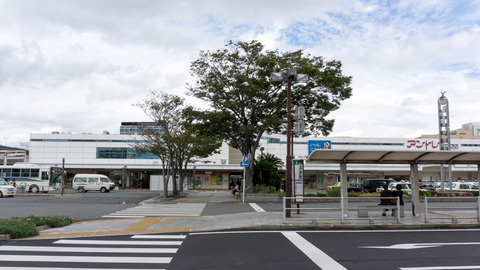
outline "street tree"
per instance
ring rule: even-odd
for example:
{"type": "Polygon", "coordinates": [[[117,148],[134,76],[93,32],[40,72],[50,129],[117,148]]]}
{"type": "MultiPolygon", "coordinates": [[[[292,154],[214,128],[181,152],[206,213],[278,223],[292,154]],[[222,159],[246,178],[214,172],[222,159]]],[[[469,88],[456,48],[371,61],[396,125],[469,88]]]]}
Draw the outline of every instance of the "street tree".
{"type": "Polygon", "coordinates": [[[278,190],[280,189],[282,176],[278,171],[282,168],[283,162],[280,158],[272,154],[268,153],[262,153],[255,162],[255,169],[253,183],[255,186],[257,185],[274,186],[278,190]]]}
{"type": "Polygon", "coordinates": [[[144,126],[140,127],[143,141],[135,144],[136,151],[151,153],[159,157],[162,162],[162,170],[164,189],[164,197],[168,197],[168,190],[167,190],[169,179],[173,180],[173,195],[177,195],[177,186],[176,175],[179,179],[178,186],[179,190],[183,192],[183,182],[187,174],[187,165],[194,162],[198,159],[207,157],[216,152],[222,143],[222,139],[213,133],[205,130],[205,126],[208,126],[210,119],[216,119],[211,113],[207,113],[196,111],[193,107],[186,104],[184,99],[175,95],[163,93],[151,92],[149,97],[136,104],[140,108],[149,116],[156,125],[162,127],[160,132],[148,126],[144,126]]]}
{"type": "Polygon", "coordinates": [[[211,110],[222,115],[222,120],[215,128],[218,133],[222,133],[226,138],[230,146],[240,150],[243,155],[251,158],[250,162],[251,166],[246,170],[245,191],[252,192],[253,160],[263,134],[284,132],[286,123],[282,120],[287,116],[286,101],[287,93],[285,85],[270,81],[270,73],[286,71],[293,67],[297,68],[298,74],[306,74],[310,77],[306,84],[296,84],[293,90],[292,106],[305,106],[305,116],[306,130],[303,135],[328,135],[333,128],[334,120],[327,118],[330,112],[337,110],[341,102],[351,96],[351,77],[342,75],[341,62],[335,60],[325,61],[323,57],[312,56],[301,50],[290,52],[280,52],[276,50],[265,50],[263,45],[259,41],[243,42],[235,42],[229,41],[225,48],[215,51],[201,51],[198,59],[192,62],[190,69],[195,82],[188,85],[189,93],[196,97],[209,103],[211,110]]]}

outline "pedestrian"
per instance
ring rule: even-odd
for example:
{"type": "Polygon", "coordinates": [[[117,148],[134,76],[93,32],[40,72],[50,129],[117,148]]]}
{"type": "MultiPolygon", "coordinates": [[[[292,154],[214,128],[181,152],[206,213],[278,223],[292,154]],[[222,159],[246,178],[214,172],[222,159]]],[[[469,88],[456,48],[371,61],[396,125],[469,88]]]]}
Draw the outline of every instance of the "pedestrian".
{"type": "MultiPolygon", "coordinates": [[[[381,192],[380,197],[392,197],[392,193],[389,189],[388,191],[388,185],[384,185],[383,187],[383,191],[381,192]]],[[[380,199],[380,201],[379,205],[390,205],[390,200],[389,198],[387,199],[380,199]]],[[[388,211],[388,208],[384,208],[383,210],[382,208],[382,216],[386,216],[386,211],[388,211]]]]}
{"type": "MultiPolygon", "coordinates": [[[[401,184],[397,184],[396,186],[396,190],[392,191],[391,196],[392,197],[398,197],[398,198],[400,201],[400,205],[402,206],[404,205],[403,196],[402,186],[401,184]]],[[[392,210],[392,216],[396,215],[395,214],[395,212],[393,208],[392,210]]]]}

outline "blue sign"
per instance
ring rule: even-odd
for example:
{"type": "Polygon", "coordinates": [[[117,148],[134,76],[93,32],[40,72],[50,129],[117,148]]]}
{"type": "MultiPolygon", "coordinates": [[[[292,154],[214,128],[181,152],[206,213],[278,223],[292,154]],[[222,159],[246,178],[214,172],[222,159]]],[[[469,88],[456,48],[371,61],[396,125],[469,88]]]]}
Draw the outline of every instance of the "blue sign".
{"type": "Polygon", "coordinates": [[[240,162],[240,166],[243,167],[249,167],[249,162],[240,162]]]}
{"type": "Polygon", "coordinates": [[[329,140],[309,140],[308,143],[308,155],[310,155],[314,150],[321,149],[331,149],[331,141],[329,140]]]}

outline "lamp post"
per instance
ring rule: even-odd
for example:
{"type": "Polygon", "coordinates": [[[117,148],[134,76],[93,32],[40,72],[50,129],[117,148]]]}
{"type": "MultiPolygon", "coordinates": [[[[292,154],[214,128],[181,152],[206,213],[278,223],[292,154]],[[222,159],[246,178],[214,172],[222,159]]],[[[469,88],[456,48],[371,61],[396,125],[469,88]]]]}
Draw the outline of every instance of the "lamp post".
{"type": "MultiPolygon", "coordinates": [[[[292,196],[292,164],[293,148],[292,125],[291,94],[291,90],[292,84],[297,82],[306,83],[308,79],[308,75],[304,74],[297,74],[297,68],[291,68],[286,74],[280,73],[271,73],[271,81],[282,81],[283,83],[287,82],[287,144],[286,167],[286,176],[285,185],[286,197],[288,198],[292,196]]],[[[291,217],[291,199],[286,199],[286,217],[291,217]]]]}

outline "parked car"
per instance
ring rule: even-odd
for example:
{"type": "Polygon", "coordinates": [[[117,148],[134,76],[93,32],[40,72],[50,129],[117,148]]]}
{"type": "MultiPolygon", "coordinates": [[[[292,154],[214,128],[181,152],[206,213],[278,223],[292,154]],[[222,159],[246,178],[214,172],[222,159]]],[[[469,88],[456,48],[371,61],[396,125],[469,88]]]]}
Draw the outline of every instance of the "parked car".
{"type": "Polygon", "coordinates": [[[383,188],[384,185],[388,185],[393,182],[395,182],[395,180],[391,179],[366,179],[362,180],[362,190],[365,192],[380,192],[383,188]]]}
{"type": "Polygon", "coordinates": [[[334,185],[332,186],[328,186],[327,185],[326,190],[330,190],[334,188],[340,187],[340,182],[338,182],[334,185]]]}
{"type": "MultiPolygon", "coordinates": [[[[459,182],[453,182],[452,185],[452,190],[455,191],[478,191],[478,187],[474,187],[474,185],[469,183],[459,182]]],[[[449,185],[445,187],[445,190],[450,190],[450,185],[449,185]]]]}
{"type": "Polygon", "coordinates": [[[0,197],[9,196],[7,197],[12,197],[16,195],[15,187],[11,185],[9,185],[7,181],[3,178],[0,178],[0,197]]]}
{"type": "Polygon", "coordinates": [[[398,182],[393,182],[389,184],[388,189],[391,190],[396,190],[396,186],[399,185],[401,185],[402,189],[402,191],[406,191],[407,193],[407,194],[411,195],[412,193],[411,183],[402,181],[398,182]]]}
{"type": "Polygon", "coordinates": [[[441,191],[441,187],[437,184],[436,183],[420,182],[419,185],[419,189],[423,190],[436,191],[441,191]]]}
{"type": "MultiPolygon", "coordinates": [[[[362,185],[360,183],[352,182],[348,182],[347,185],[347,192],[353,191],[354,192],[361,192],[362,190],[362,185]]],[[[341,186],[338,182],[338,185],[333,186],[332,189],[340,189],[341,187],[341,186]]]]}

